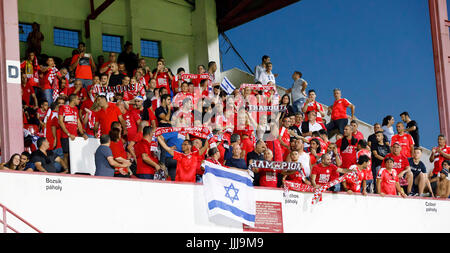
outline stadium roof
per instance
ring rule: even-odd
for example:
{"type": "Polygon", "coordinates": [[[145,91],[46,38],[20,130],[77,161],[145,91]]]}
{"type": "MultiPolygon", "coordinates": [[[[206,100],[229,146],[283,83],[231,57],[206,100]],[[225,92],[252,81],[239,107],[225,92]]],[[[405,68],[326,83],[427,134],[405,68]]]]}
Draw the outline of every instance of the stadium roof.
{"type": "Polygon", "coordinates": [[[219,32],[223,32],[263,16],[294,3],[301,1],[299,0],[216,0],[217,16],[217,20],[219,32]]]}

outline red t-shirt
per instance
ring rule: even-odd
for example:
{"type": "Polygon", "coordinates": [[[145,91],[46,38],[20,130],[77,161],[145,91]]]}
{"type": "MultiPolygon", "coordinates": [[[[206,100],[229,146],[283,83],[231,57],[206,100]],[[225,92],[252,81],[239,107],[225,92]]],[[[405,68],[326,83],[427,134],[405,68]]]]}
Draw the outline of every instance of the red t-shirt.
{"type": "MultiPolygon", "coordinates": [[[[124,144],[123,144],[122,140],[120,140],[116,142],[112,141],[110,143],[110,147],[114,158],[116,158],[120,157],[126,159],[127,159],[127,154],[124,148],[124,144]]],[[[123,171],[127,172],[126,168],[116,168],[115,174],[119,174],[119,171],[123,171]]]]}
{"type": "Polygon", "coordinates": [[[307,106],[306,112],[304,114],[304,121],[308,121],[308,116],[307,116],[309,111],[316,111],[317,113],[316,121],[319,123],[322,123],[323,121],[322,117],[321,116],[320,111],[323,111],[323,106],[316,101],[309,103],[307,106]]]}
{"type": "Polygon", "coordinates": [[[340,99],[335,101],[332,108],[331,120],[345,119],[347,118],[347,114],[346,111],[348,106],[352,104],[347,100],[348,99],[342,98],[340,99]]]}
{"type": "MultiPolygon", "coordinates": [[[[81,59],[80,59],[79,63],[76,68],[75,73],[75,78],[78,79],[91,79],[93,78],[92,74],[91,63],[90,58],[85,57],[81,59]]],[[[71,65],[75,63],[78,59],[80,55],[81,54],[76,54],[78,55],[74,55],[71,62],[71,65]]]]}
{"type": "Polygon", "coordinates": [[[394,168],[389,172],[386,168],[382,167],[379,171],[377,176],[378,177],[376,178],[381,180],[380,189],[381,193],[383,193],[387,195],[397,195],[396,184],[396,182],[399,182],[399,180],[397,172],[394,168]]]}
{"type": "MultiPolygon", "coordinates": [[[[78,109],[76,106],[72,107],[68,105],[64,105],[60,106],[58,115],[62,115],[63,117],[63,121],[68,132],[72,135],[77,136],[78,120],[78,109]]],[[[69,137],[63,130],[62,133],[61,138],[67,138],[69,137]]]]}
{"type": "Polygon", "coordinates": [[[333,164],[328,165],[330,166],[325,167],[324,168],[322,164],[318,164],[313,167],[311,171],[311,175],[316,175],[315,183],[318,185],[323,185],[339,177],[339,173],[337,171],[337,167],[333,164]]]}
{"type": "Polygon", "coordinates": [[[353,137],[359,141],[359,140],[363,140],[364,139],[364,135],[359,131],[358,131],[354,134],[352,134],[353,137]]]}
{"type": "Polygon", "coordinates": [[[267,148],[268,148],[272,151],[273,155],[273,161],[284,161],[283,158],[283,151],[281,147],[280,141],[277,139],[272,140],[274,141],[266,141],[267,148]]]}
{"type": "Polygon", "coordinates": [[[111,123],[115,121],[119,121],[119,116],[123,115],[122,114],[119,109],[115,104],[110,102],[109,104],[108,102],[108,107],[105,111],[102,107],[98,112],[95,112],[95,116],[99,123],[101,128],[101,133],[104,134],[108,134],[111,129],[111,123]]]}
{"type": "Polygon", "coordinates": [[[351,145],[351,143],[349,143],[345,150],[341,151],[340,148],[342,144],[342,139],[339,139],[336,143],[337,146],[339,151],[340,151],[340,155],[342,159],[342,163],[341,167],[346,169],[350,167],[351,165],[356,164],[356,159],[357,145],[351,145]]]}
{"type": "MultiPolygon", "coordinates": [[[[41,89],[45,90],[48,89],[52,89],[52,83],[50,83],[50,79],[49,81],[50,75],[52,71],[50,68],[49,70],[47,70],[44,74],[43,80],[41,80],[40,85],[41,89]]],[[[53,82],[56,81],[56,76],[54,81],[53,79],[53,82]]]]}
{"type": "Polygon", "coordinates": [[[276,170],[268,169],[259,169],[260,179],[260,186],[267,187],[277,187],[277,176],[278,172],[276,170]]]}
{"type": "Polygon", "coordinates": [[[50,145],[49,149],[47,150],[53,150],[53,146],[54,138],[52,131],[52,127],[55,126],[56,128],[56,133],[57,145],[55,149],[61,148],[61,140],[60,142],[61,134],[61,129],[58,122],[58,114],[53,112],[52,112],[48,118],[47,117],[45,132],[44,130],[44,135],[47,139],[50,145]]]}
{"type": "Polygon", "coordinates": [[[127,141],[131,141],[134,140],[136,133],[137,135],[138,127],[138,121],[141,120],[140,112],[139,110],[134,108],[130,108],[123,116],[124,119],[126,123],[128,135],[127,133],[127,141]]]}
{"type": "Polygon", "coordinates": [[[246,137],[241,139],[241,148],[245,153],[244,158],[246,161],[247,154],[253,151],[254,149],[254,145],[250,137],[246,137]]]}
{"type": "Polygon", "coordinates": [[[139,140],[134,146],[136,156],[137,160],[137,169],[136,174],[154,174],[156,169],[152,166],[144,162],[142,156],[145,152],[148,156],[153,162],[157,163],[159,162],[158,160],[151,151],[151,143],[144,139],[139,140]]]}
{"type": "MultiPolygon", "coordinates": [[[[284,127],[282,127],[280,128],[280,132],[281,140],[289,147],[290,145],[290,135],[288,131],[289,130],[284,127]]],[[[288,154],[289,156],[289,149],[281,145],[281,148],[283,152],[283,160],[286,160],[287,156],[288,154]]]]}
{"type": "Polygon", "coordinates": [[[199,155],[198,151],[190,153],[191,154],[185,154],[180,152],[174,151],[174,154],[173,159],[177,161],[176,174],[176,176],[175,181],[188,182],[196,182],[196,167],[191,165],[193,165],[197,163],[197,159],[201,159],[199,155]]]}
{"type": "Polygon", "coordinates": [[[411,157],[411,145],[414,145],[414,141],[411,135],[404,133],[406,134],[401,135],[395,134],[397,135],[392,136],[391,141],[391,145],[392,147],[395,142],[399,142],[401,147],[401,154],[402,154],[407,157],[411,157]]]}
{"type": "Polygon", "coordinates": [[[47,111],[44,111],[40,108],[38,108],[37,112],[37,116],[40,121],[44,121],[45,116],[47,115],[47,111]]]}
{"type": "MultiPolygon", "coordinates": [[[[437,175],[442,169],[442,163],[445,159],[446,160],[440,153],[436,152],[435,153],[434,165],[433,174],[437,175]]],[[[450,154],[450,146],[444,146],[446,147],[442,148],[442,151],[447,154],[450,154]]]]}
{"type": "MultiPolygon", "coordinates": [[[[83,101],[84,98],[88,98],[87,92],[85,88],[81,88],[79,92],[75,94],[80,98],[81,101],[83,101]]],[[[68,89],[68,95],[74,94],[74,91],[77,89],[74,87],[68,89]]]]}
{"type": "MultiPolygon", "coordinates": [[[[31,84],[27,82],[24,87],[22,84],[22,101],[25,101],[25,104],[28,106],[30,106],[31,95],[36,93],[35,92],[33,86],[31,84]]],[[[36,104],[35,106],[37,106],[36,104]]]]}
{"type": "Polygon", "coordinates": [[[151,122],[154,121],[155,121],[156,125],[157,128],[158,126],[158,121],[156,116],[153,110],[151,109],[153,108],[148,108],[149,117],[150,125],[151,127],[151,122]]]}
{"type": "MultiPolygon", "coordinates": [[[[373,178],[372,172],[371,169],[371,165],[372,161],[370,159],[369,161],[369,162],[366,170],[363,170],[364,176],[365,174],[364,180],[372,180],[373,178]]],[[[366,149],[359,150],[356,154],[357,159],[359,159],[359,157],[363,155],[367,155],[370,158],[371,158],[371,151],[370,151],[366,149]]]]}
{"type": "Polygon", "coordinates": [[[169,95],[170,93],[170,89],[169,85],[170,81],[169,74],[166,72],[160,72],[156,77],[156,88],[166,87],[165,88],[167,89],[168,93],[169,95]]]}
{"type": "Polygon", "coordinates": [[[351,179],[346,181],[347,183],[347,188],[352,191],[355,192],[359,192],[361,191],[361,187],[362,181],[366,179],[364,179],[365,175],[363,171],[359,169],[357,165],[351,165],[349,169],[357,173],[357,177],[356,181],[351,180],[351,179]]]}
{"type": "Polygon", "coordinates": [[[401,154],[398,156],[396,156],[392,153],[390,153],[386,155],[385,158],[382,163],[381,167],[384,168],[385,168],[385,162],[386,158],[390,157],[393,158],[394,162],[394,164],[393,169],[396,170],[397,174],[401,173],[404,170],[409,166],[409,163],[408,158],[401,154]]]}
{"type": "Polygon", "coordinates": [[[70,88],[66,87],[63,89],[59,89],[58,92],[59,95],[64,95],[68,97],[70,94],[71,96],[70,88]]]}
{"type": "Polygon", "coordinates": [[[298,183],[303,183],[303,176],[301,176],[306,174],[303,169],[304,168],[301,168],[302,172],[303,173],[301,173],[297,171],[294,173],[290,175],[288,175],[286,179],[293,182],[298,183]]]}

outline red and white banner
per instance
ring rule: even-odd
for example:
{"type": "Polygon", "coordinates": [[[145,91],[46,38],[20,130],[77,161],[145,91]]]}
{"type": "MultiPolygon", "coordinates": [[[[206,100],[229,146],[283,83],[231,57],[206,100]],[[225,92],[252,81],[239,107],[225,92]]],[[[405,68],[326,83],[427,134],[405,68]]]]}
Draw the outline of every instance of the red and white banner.
{"type": "Polygon", "coordinates": [[[320,188],[315,188],[312,186],[300,183],[296,183],[288,181],[285,181],[284,185],[285,189],[286,190],[290,190],[304,192],[314,192],[314,195],[312,200],[312,204],[315,204],[321,201],[322,201],[322,193],[324,192],[331,187],[332,187],[344,181],[350,180],[351,181],[356,181],[358,177],[357,173],[356,172],[352,172],[344,175],[319,187],[320,188]]]}
{"type": "Polygon", "coordinates": [[[162,128],[158,128],[155,130],[155,134],[154,134],[156,137],[166,133],[175,132],[179,132],[179,133],[184,135],[188,134],[204,139],[211,139],[212,135],[208,127],[163,127],[162,128]]]}
{"type": "Polygon", "coordinates": [[[191,80],[199,79],[201,80],[205,79],[209,79],[209,74],[183,74],[182,73],[181,78],[183,81],[186,80],[190,79],[191,80]]]}
{"type": "Polygon", "coordinates": [[[246,88],[249,87],[254,91],[260,91],[275,90],[275,89],[274,85],[270,84],[262,85],[264,84],[242,84],[240,87],[241,90],[246,88]]]}

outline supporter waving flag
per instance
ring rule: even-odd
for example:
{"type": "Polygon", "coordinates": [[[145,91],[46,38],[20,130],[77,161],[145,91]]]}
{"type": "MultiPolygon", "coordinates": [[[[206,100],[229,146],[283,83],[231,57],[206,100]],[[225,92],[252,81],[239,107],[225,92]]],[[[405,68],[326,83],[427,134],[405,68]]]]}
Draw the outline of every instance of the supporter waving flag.
{"type": "Polygon", "coordinates": [[[226,78],[228,77],[224,77],[222,83],[220,85],[221,88],[229,95],[236,89],[234,85],[226,78]]]}
{"type": "Polygon", "coordinates": [[[255,223],[256,205],[253,187],[253,181],[247,171],[235,169],[230,169],[204,160],[203,166],[205,169],[203,177],[203,186],[207,204],[208,212],[210,218],[219,219],[222,217],[226,217],[253,227],[255,223]]]}

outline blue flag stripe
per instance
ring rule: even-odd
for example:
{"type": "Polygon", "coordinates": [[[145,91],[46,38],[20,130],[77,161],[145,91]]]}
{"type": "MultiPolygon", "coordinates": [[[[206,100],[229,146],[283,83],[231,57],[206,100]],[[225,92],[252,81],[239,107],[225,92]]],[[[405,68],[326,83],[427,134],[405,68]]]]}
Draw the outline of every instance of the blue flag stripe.
{"type": "Polygon", "coordinates": [[[241,210],[240,209],[233,206],[227,204],[221,201],[215,200],[208,202],[208,206],[209,210],[211,210],[215,208],[219,208],[230,212],[234,215],[240,217],[241,217],[246,220],[251,222],[255,222],[255,215],[250,214],[241,210]]]}
{"type": "Polygon", "coordinates": [[[237,89],[229,82],[229,81],[225,76],[221,84],[221,87],[229,94],[231,94],[233,90],[237,89]]]}
{"type": "Polygon", "coordinates": [[[236,89],[229,81],[230,80],[226,79],[226,83],[228,87],[231,92],[236,89]]]}
{"type": "Polygon", "coordinates": [[[248,178],[232,173],[228,172],[218,169],[216,169],[207,165],[205,165],[205,170],[204,174],[210,173],[217,177],[221,177],[229,179],[245,184],[250,187],[253,187],[253,182],[248,178]]]}

